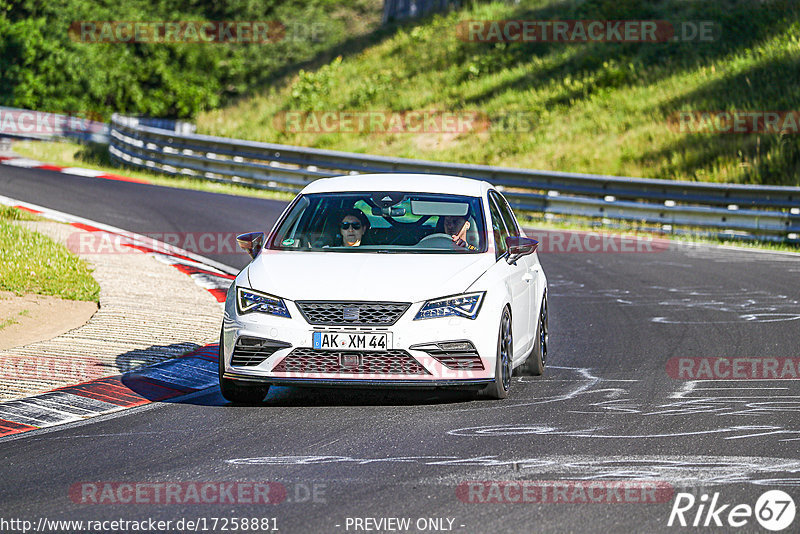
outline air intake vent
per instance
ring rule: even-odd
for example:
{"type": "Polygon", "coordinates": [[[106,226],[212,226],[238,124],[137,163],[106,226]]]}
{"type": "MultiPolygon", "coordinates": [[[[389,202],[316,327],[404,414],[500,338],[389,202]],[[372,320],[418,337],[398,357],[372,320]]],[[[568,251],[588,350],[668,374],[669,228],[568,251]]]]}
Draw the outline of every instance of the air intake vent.
{"type": "Polygon", "coordinates": [[[442,364],[450,369],[459,370],[483,370],[484,366],[478,354],[431,354],[431,356],[442,364]]]}
{"type": "Polygon", "coordinates": [[[484,370],[484,366],[481,359],[474,346],[470,341],[464,340],[458,340],[414,345],[409,348],[416,350],[425,351],[432,357],[447,368],[455,370],[469,370],[473,371],[484,370]]]}
{"type": "Polygon", "coordinates": [[[324,351],[305,348],[297,348],[284,358],[272,371],[277,372],[367,374],[430,375],[428,371],[406,351],[397,349],[379,352],[338,351],[334,350],[324,351]]]}
{"type": "Polygon", "coordinates": [[[231,366],[256,366],[262,363],[271,356],[278,350],[291,347],[291,344],[282,341],[263,339],[246,336],[242,336],[237,341],[231,361],[231,366]]]}

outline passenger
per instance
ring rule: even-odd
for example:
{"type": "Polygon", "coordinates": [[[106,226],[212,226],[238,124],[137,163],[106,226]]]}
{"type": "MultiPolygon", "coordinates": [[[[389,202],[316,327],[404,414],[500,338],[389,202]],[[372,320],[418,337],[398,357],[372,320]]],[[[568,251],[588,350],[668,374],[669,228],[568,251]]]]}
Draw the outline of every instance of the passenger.
{"type": "Polygon", "coordinates": [[[340,230],[342,241],[345,246],[360,246],[365,232],[369,229],[370,225],[369,221],[362,211],[356,209],[352,209],[345,212],[341,219],[340,230]]]}
{"type": "Polygon", "coordinates": [[[466,216],[445,216],[443,224],[444,233],[450,235],[454,243],[459,246],[472,250],[476,250],[477,249],[466,241],[467,232],[471,226],[466,216]]]}

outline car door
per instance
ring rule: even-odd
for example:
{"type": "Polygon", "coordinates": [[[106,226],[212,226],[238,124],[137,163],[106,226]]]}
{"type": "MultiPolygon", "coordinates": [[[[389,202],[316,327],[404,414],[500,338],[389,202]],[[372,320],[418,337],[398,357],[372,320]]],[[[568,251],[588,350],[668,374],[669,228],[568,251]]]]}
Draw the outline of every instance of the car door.
{"type": "Polygon", "coordinates": [[[489,203],[491,222],[496,244],[497,256],[503,278],[511,292],[512,306],[512,329],[515,360],[529,353],[534,336],[530,326],[532,273],[529,272],[529,266],[525,257],[519,259],[514,264],[510,264],[505,260],[508,254],[505,238],[509,236],[519,236],[520,232],[512,214],[505,201],[499,193],[490,190],[489,197],[489,203]]]}
{"type": "MultiPolygon", "coordinates": [[[[536,338],[536,323],[535,319],[538,315],[538,309],[539,301],[537,296],[539,292],[537,285],[539,282],[539,270],[540,268],[538,258],[534,253],[523,257],[518,260],[519,263],[524,263],[524,268],[527,272],[522,276],[528,285],[528,297],[527,303],[529,321],[525,333],[525,337],[530,340],[526,346],[526,352],[533,348],[536,338]]],[[[519,236],[524,235],[512,210],[506,199],[501,194],[497,193],[495,198],[501,215],[508,228],[514,228],[509,230],[510,235],[519,236]]]]}

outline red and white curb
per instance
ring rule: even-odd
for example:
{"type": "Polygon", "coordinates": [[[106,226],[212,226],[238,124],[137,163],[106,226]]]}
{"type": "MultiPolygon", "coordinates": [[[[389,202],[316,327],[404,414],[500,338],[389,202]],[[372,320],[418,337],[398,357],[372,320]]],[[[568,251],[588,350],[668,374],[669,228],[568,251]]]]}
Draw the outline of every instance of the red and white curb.
{"type": "Polygon", "coordinates": [[[77,167],[67,167],[44,163],[39,161],[26,158],[10,156],[0,156],[0,164],[17,167],[33,169],[38,169],[54,171],[72,175],[87,177],[146,184],[151,183],[146,180],[122,176],[102,171],[77,167]]]}
{"type": "MultiPolygon", "coordinates": [[[[153,402],[167,400],[218,385],[218,345],[212,344],[176,358],[139,370],[115,376],[93,380],[78,385],[59,388],[49,392],[21,399],[0,403],[0,437],[85,419],[153,402]]],[[[15,207],[86,231],[107,233],[123,246],[127,246],[144,252],[190,276],[196,284],[208,290],[220,303],[224,302],[227,290],[238,270],[152,238],[44,207],[0,196],[0,204],[15,207]]]]}
{"type": "Polygon", "coordinates": [[[27,398],[0,403],[0,438],[33,430],[82,420],[156,402],[165,401],[216,386],[218,382],[218,344],[211,344],[174,359],[167,360],[146,368],[120,375],[97,379],[76,385],[63,387],[27,398]]]}

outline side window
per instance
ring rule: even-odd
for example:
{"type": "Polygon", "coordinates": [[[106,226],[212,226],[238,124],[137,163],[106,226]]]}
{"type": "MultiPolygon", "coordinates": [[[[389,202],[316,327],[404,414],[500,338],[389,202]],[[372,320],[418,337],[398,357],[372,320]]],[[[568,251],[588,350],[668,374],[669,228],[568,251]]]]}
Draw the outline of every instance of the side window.
{"type": "Polygon", "coordinates": [[[520,236],[520,232],[516,222],[516,220],[510,207],[504,197],[492,191],[491,196],[496,201],[501,216],[511,236],[520,236]]]}
{"type": "Polygon", "coordinates": [[[509,234],[504,224],[499,210],[492,195],[489,195],[489,204],[492,229],[497,250],[496,255],[498,257],[506,253],[507,249],[505,239],[509,234]]]}
{"type": "Polygon", "coordinates": [[[293,239],[297,237],[296,233],[299,226],[301,226],[301,219],[308,216],[310,203],[307,197],[300,197],[292,208],[290,213],[281,225],[280,229],[276,233],[272,245],[275,246],[283,246],[282,242],[287,239],[293,239]]]}

